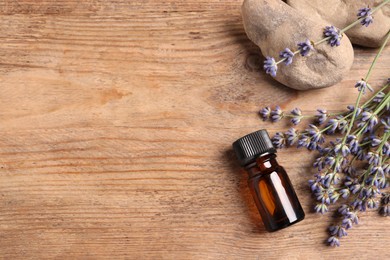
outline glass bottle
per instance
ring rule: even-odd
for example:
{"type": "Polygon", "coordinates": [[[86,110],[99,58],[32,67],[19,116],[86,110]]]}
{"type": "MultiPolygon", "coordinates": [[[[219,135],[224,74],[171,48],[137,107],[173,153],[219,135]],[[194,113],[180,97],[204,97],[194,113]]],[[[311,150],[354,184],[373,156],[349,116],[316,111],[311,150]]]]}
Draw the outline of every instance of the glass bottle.
{"type": "Polygon", "coordinates": [[[266,229],[271,232],[281,229],[303,220],[305,215],[287,174],[283,167],[279,165],[276,159],[276,149],[274,148],[266,130],[260,130],[242,137],[233,143],[233,148],[238,158],[240,163],[246,170],[248,174],[248,184],[254,200],[262,219],[266,229]]]}

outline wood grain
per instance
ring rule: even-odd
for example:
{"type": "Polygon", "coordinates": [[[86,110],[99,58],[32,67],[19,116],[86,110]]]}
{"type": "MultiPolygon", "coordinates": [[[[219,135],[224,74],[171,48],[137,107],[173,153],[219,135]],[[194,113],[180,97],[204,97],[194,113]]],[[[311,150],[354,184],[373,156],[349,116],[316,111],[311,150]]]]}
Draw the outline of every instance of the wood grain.
{"type": "MultiPolygon", "coordinates": [[[[314,215],[307,181],[313,173],[310,166],[315,154],[292,149],[279,151],[279,161],[287,169],[307,214],[304,222],[275,233],[266,233],[250,196],[245,174],[238,166],[230,148],[234,140],[254,130],[266,127],[271,133],[286,128],[285,124],[268,124],[258,120],[257,111],[261,106],[281,104],[285,109],[299,106],[307,112],[317,107],[341,109],[355,100],[354,82],[365,74],[376,52],[370,49],[356,48],[353,68],[342,82],[331,88],[302,92],[291,90],[275,82],[261,72],[260,50],[248,40],[243,29],[240,13],[240,1],[194,0],[182,1],[66,0],[56,1],[7,1],[0,2],[0,123],[0,259],[89,258],[166,259],[331,259],[338,258],[383,259],[390,258],[390,253],[387,246],[390,242],[389,221],[372,213],[363,214],[360,225],[350,231],[341,248],[330,249],[324,245],[331,217],[314,215]]],[[[372,85],[377,86],[389,75],[390,51],[387,47],[372,77],[372,85]]]]}

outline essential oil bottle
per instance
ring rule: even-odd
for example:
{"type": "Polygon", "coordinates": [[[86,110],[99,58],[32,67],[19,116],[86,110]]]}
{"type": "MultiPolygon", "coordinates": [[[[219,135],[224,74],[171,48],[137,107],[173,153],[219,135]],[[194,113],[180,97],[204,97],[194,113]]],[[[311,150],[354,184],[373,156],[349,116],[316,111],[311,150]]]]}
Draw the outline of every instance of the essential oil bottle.
{"type": "Polygon", "coordinates": [[[273,145],[266,130],[260,130],[242,137],[233,143],[233,148],[241,165],[245,168],[248,174],[248,184],[256,205],[264,223],[266,229],[271,232],[281,229],[303,220],[305,215],[303,210],[286,172],[282,166],[280,166],[276,160],[276,150],[273,145]]]}

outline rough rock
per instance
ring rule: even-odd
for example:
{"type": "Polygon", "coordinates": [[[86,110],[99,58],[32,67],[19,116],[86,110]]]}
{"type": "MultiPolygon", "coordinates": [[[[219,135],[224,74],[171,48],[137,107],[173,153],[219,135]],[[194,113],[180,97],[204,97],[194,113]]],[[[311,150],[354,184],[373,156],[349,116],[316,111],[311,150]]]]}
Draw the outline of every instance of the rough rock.
{"type": "MultiPolygon", "coordinates": [[[[323,0],[286,0],[287,3],[294,8],[300,11],[312,19],[326,21],[329,25],[331,24],[341,29],[354,22],[357,18],[357,13],[359,9],[368,6],[372,8],[383,2],[383,0],[358,0],[360,1],[352,0],[327,0],[325,4],[323,0]]],[[[390,29],[390,3],[389,3],[373,14],[374,22],[367,27],[359,24],[352,28],[346,32],[352,43],[363,46],[370,47],[379,47],[381,44],[385,36],[390,29]]]]}
{"type": "MultiPolygon", "coordinates": [[[[315,41],[322,39],[324,27],[327,25],[324,21],[318,21],[307,19],[303,13],[294,9],[282,1],[276,0],[245,0],[242,6],[242,13],[245,30],[248,36],[255,44],[259,46],[263,55],[274,57],[278,60],[279,52],[283,50],[287,47],[293,50],[297,49],[297,43],[308,39],[315,41]]],[[[295,89],[302,90],[322,88],[334,85],[342,79],[345,74],[349,71],[353,61],[354,55],[352,45],[347,37],[343,36],[340,46],[336,47],[332,47],[325,43],[315,46],[315,50],[310,52],[308,56],[303,57],[298,54],[294,58],[293,63],[287,66],[282,63],[278,65],[278,72],[275,79],[285,85],[295,89]]]]}

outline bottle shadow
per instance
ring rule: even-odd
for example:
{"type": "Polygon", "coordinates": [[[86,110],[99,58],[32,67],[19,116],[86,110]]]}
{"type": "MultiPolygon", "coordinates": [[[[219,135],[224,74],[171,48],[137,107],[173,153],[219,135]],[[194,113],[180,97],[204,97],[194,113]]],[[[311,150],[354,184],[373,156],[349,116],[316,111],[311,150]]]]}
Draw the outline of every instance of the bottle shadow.
{"type": "Polygon", "coordinates": [[[251,194],[247,184],[247,174],[243,168],[239,164],[233,150],[229,149],[224,152],[223,160],[228,167],[228,168],[232,170],[232,174],[235,176],[236,182],[237,191],[240,197],[242,202],[241,207],[244,215],[248,216],[249,221],[252,225],[251,233],[265,233],[266,229],[262,223],[261,217],[254,202],[251,194]]]}

